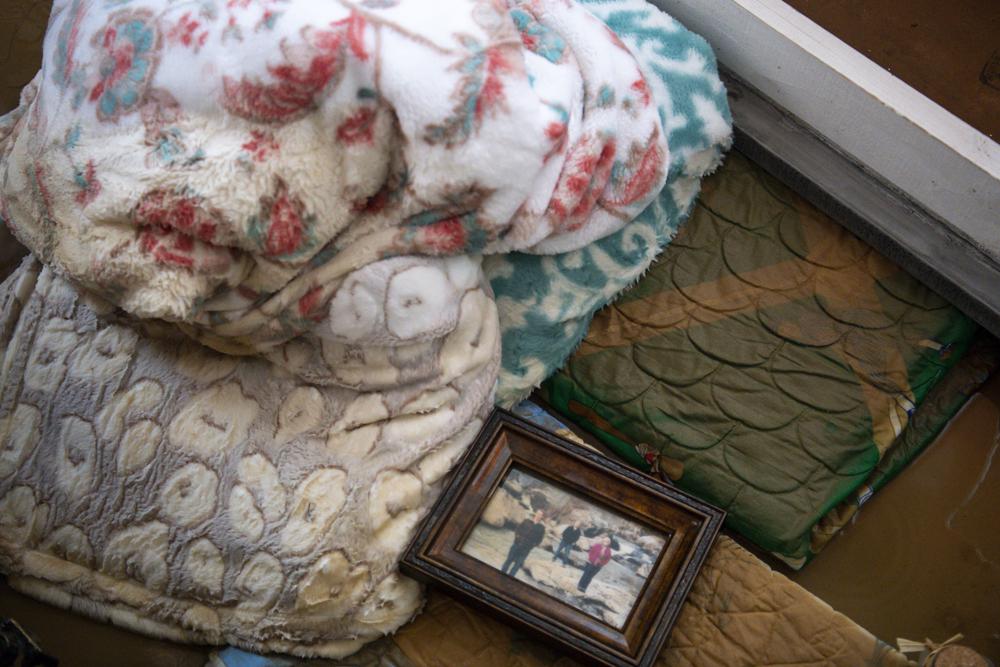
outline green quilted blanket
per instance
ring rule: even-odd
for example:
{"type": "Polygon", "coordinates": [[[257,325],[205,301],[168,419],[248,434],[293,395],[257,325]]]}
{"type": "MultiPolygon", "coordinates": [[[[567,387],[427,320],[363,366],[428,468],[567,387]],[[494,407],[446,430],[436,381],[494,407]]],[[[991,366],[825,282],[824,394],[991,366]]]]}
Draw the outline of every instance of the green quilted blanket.
{"type": "Polygon", "coordinates": [[[814,555],[868,496],[926,444],[996,364],[995,349],[979,350],[923,413],[917,410],[934,386],[964,355],[978,327],[952,306],[735,152],[717,173],[705,181],[702,195],[689,221],[643,279],[595,317],[582,344],[563,369],[544,384],[543,395],[555,407],[637,466],[656,466],[677,485],[729,510],[729,525],[797,567],[814,555]]]}

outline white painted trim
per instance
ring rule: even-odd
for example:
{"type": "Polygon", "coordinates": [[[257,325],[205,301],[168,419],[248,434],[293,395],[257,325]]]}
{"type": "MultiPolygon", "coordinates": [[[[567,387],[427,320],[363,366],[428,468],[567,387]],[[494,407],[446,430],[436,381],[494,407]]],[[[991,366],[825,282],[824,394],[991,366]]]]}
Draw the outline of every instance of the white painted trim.
{"type": "Polygon", "coordinates": [[[781,34],[787,36],[808,52],[840,73],[856,85],[946,144],[968,160],[996,178],[1000,178],[1000,145],[919,92],[780,0],[734,0],[737,4],[752,12],[781,34]]]}
{"type": "Polygon", "coordinates": [[[780,0],[651,0],[711,43],[723,65],[852,157],[909,196],[993,258],[1000,261],[1000,146],[780,0]]]}

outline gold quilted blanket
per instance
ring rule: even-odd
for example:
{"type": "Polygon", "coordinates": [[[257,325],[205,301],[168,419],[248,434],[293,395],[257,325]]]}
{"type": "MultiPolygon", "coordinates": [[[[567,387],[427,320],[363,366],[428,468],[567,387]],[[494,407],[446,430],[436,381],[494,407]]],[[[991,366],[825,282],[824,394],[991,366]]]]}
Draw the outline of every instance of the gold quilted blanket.
{"type": "MultiPolygon", "coordinates": [[[[712,549],[656,667],[762,667],[783,665],[856,667],[863,665],[893,666],[909,664],[903,656],[781,574],[775,572],[729,538],[722,535],[712,549]]],[[[393,639],[407,660],[399,666],[430,667],[473,665],[480,667],[569,667],[575,663],[553,650],[441,594],[432,595],[424,613],[413,623],[403,628],[393,639]]]]}

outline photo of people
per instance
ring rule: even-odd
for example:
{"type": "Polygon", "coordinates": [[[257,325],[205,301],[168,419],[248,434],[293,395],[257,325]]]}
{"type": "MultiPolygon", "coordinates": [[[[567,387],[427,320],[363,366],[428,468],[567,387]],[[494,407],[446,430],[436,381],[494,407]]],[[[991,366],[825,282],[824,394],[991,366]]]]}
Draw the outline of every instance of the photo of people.
{"type": "Polygon", "coordinates": [[[460,551],[481,561],[618,629],[622,628],[650,572],[666,542],[666,537],[589,500],[518,468],[513,468],[491,498],[460,551]]]}

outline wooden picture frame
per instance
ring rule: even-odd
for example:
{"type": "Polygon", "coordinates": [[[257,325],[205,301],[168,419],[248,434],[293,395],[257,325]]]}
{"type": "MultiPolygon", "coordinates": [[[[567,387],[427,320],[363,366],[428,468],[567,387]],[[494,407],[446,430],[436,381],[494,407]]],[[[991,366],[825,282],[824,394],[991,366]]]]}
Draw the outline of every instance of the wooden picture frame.
{"type": "MultiPolygon", "coordinates": [[[[499,409],[488,420],[415,537],[401,563],[402,572],[446,591],[560,646],[585,661],[618,667],[646,667],[654,662],[722,524],[725,512],[574,442],[562,439],[499,409]],[[619,626],[584,609],[585,594],[553,588],[562,598],[542,591],[542,584],[526,582],[466,552],[472,531],[480,526],[488,505],[509,475],[538,485],[531,488],[574,504],[576,516],[611,517],[635,536],[635,527],[645,531],[637,540],[661,545],[640,570],[647,570],[641,584],[630,583],[634,599],[619,626]]],[[[606,521],[603,529],[609,539],[596,549],[598,564],[615,539],[606,521]]],[[[538,551],[536,568],[554,552],[538,551]]],[[[515,544],[520,526],[505,529],[515,544]]]]}

